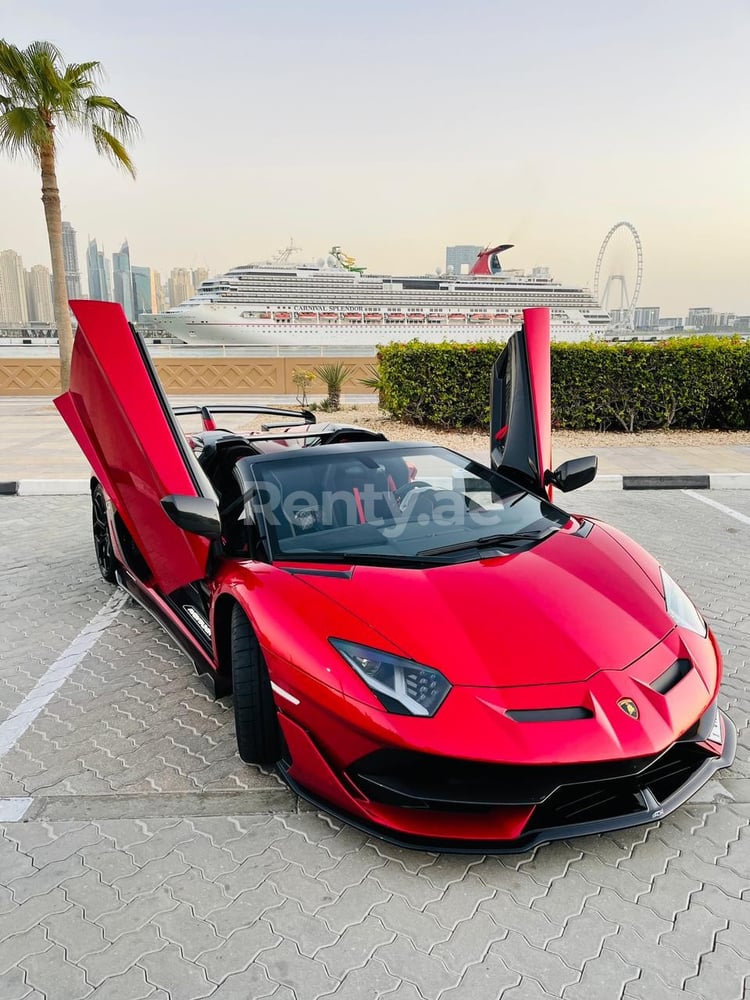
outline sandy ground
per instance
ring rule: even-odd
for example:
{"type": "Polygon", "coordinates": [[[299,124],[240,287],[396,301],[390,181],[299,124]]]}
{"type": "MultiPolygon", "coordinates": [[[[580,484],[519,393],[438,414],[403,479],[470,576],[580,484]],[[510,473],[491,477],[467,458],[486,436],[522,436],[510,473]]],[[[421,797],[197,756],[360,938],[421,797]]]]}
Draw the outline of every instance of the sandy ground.
{"type": "MultiPolygon", "coordinates": [[[[682,448],[687,446],[736,445],[750,445],[750,431],[725,432],[717,431],[652,431],[630,434],[614,432],[598,432],[561,430],[553,432],[555,446],[571,448],[609,448],[616,447],[631,448],[635,447],[682,448]]],[[[462,451],[484,449],[487,445],[487,433],[483,431],[453,431],[424,426],[415,426],[392,419],[374,404],[362,404],[354,406],[345,406],[335,413],[316,412],[318,421],[329,419],[336,422],[356,424],[381,431],[391,440],[427,440],[439,442],[447,447],[462,451]]]]}

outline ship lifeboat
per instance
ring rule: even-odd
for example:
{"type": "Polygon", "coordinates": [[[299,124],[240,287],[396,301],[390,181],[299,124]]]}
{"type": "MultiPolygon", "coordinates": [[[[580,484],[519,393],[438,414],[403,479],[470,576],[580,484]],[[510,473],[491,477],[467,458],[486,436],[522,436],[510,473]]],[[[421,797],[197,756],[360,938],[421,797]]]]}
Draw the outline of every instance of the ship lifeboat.
{"type": "Polygon", "coordinates": [[[515,322],[521,322],[523,319],[523,315],[520,311],[519,313],[513,314],[512,319],[515,322]]]}
{"type": "Polygon", "coordinates": [[[317,313],[313,311],[300,311],[296,314],[298,320],[308,322],[317,320],[317,313]]]}
{"type": "Polygon", "coordinates": [[[447,318],[444,314],[440,313],[432,313],[427,315],[427,321],[431,323],[437,323],[444,322],[447,318]]]}
{"type": "Polygon", "coordinates": [[[262,320],[270,320],[272,317],[272,313],[269,311],[264,311],[259,314],[259,318],[262,320]]]}
{"type": "Polygon", "coordinates": [[[364,320],[369,323],[376,322],[381,322],[383,318],[381,312],[366,312],[364,315],[364,320]]]}
{"type": "Polygon", "coordinates": [[[464,322],[466,319],[466,315],[463,313],[452,313],[448,315],[449,322],[464,322]]]}
{"type": "Polygon", "coordinates": [[[495,316],[495,321],[506,322],[510,320],[510,315],[507,313],[496,313],[495,316]]]}
{"type": "Polygon", "coordinates": [[[403,322],[406,318],[404,313],[400,312],[391,312],[387,313],[385,318],[389,322],[403,322]]]}
{"type": "Polygon", "coordinates": [[[345,321],[354,322],[361,322],[363,317],[361,312],[350,311],[343,313],[342,317],[345,321]]]}
{"type": "Polygon", "coordinates": [[[492,315],[488,313],[474,313],[469,316],[470,322],[488,322],[492,320],[492,315]]]}
{"type": "Polygon", "coordinates": [[[407,320],[410,322],[424,322],[425,318],[425,314],[420,312],[413,312],[407,314],[407,320]]]}
{"type": "Polygon", "coordinates": [[[290,321],[292,317],[290,312],[286,311],[279,311],[274,313],[272,318],[276,321],[290,321]]]}
{"type": "Polygon", "coordinates": [[[326,311],[319,314],[319,319],[324,322],[334,322],[338,320],[338,315],[336,312],[326,311]]]}

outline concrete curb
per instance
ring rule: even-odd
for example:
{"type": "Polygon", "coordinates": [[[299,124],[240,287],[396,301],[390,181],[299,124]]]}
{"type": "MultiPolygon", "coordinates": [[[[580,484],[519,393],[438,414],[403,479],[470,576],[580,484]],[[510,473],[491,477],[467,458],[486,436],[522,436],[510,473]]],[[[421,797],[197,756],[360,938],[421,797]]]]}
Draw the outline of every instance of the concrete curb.
{"type": "MultiPolygon", "coordinates": [[[[623,490],[658,490],[681,489],[706,490],[750,490],[750,473],[708,473],[704,474],[659,475],[600,475],[590,484],[583,488],[583,492],[605,492],[623,490]]],[[[72,495],[86,495],[90,493],[89,479],[64,480],[42,479],[24,479],[17,481],[0,482],[0,495],[39,496],[72,495]]]]}

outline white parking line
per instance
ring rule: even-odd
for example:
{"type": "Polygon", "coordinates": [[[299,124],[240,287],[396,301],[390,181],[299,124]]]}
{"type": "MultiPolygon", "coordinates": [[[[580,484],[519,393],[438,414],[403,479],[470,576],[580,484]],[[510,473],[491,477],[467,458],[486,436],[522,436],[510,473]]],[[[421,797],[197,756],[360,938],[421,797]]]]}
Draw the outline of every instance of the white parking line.
{"type": "Polygon", "coordinates": [[[128,595],[118,591],[110,599],[81,631],[68,647],[47,670],[19,705],[0,726],[0,759],[14,747],[52,697],[93,646],[102,633],[111,625],[128,599],[128,595]]]}
{"type": "Polygon", "coordinates": [[[710,506],[735,519],[746,525],[750,525],[750,517],[708,497],[705,493],[691,490],[682,490],[683,493],[710,506]]]}

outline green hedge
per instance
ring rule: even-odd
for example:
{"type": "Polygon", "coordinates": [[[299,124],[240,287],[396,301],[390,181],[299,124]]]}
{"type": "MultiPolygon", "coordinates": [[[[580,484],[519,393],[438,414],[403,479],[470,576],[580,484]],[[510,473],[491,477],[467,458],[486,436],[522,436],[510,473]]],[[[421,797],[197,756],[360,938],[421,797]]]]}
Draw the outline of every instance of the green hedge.
{"type": "MultiPolygon", "coordinates": [[[[750,429],[750,342],[738,338],[704,336],[649,343],[606,344],[602,343],[552,344],[552,402],[553,426],[557,428],[635,431],[656,428],[691,428],[750,429]]],[[[489,419],[489,376],[492,364],[504,345],[495,343],[465,344],[426,344],[416,341],[379,348],[379,381],[381,406],[399,420],[448,427],[488,426],[489,419]]]]}

